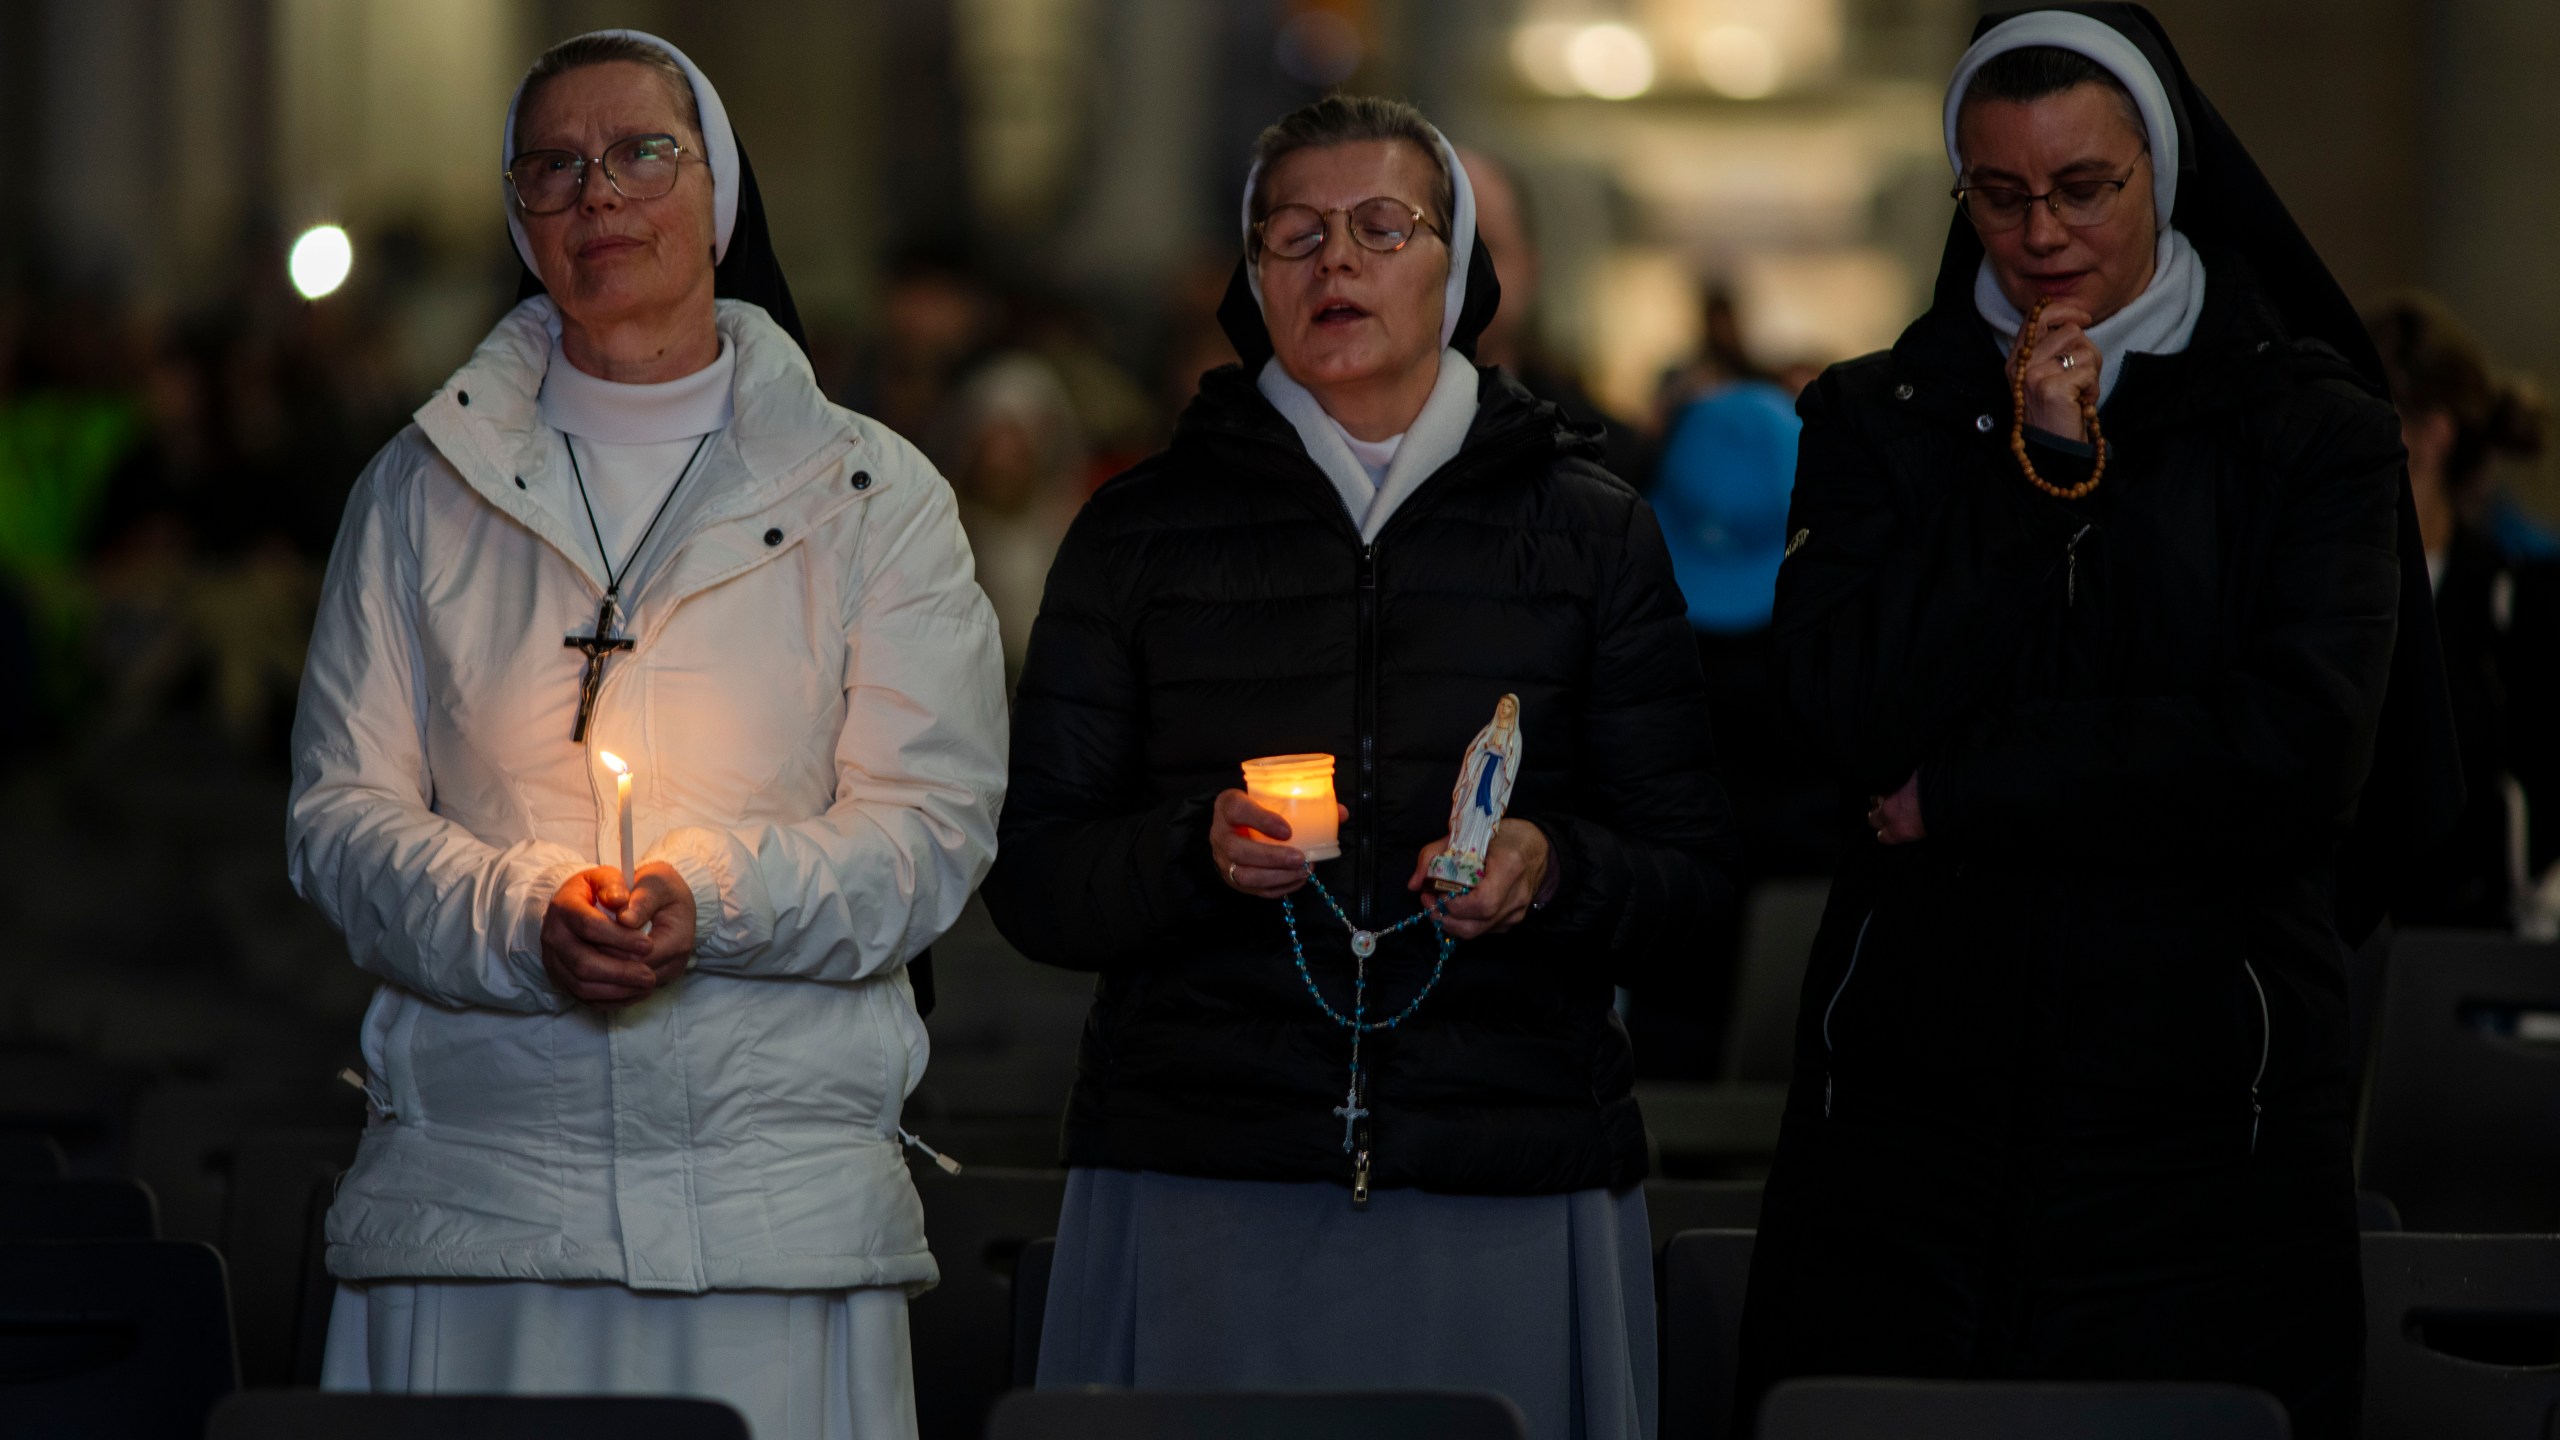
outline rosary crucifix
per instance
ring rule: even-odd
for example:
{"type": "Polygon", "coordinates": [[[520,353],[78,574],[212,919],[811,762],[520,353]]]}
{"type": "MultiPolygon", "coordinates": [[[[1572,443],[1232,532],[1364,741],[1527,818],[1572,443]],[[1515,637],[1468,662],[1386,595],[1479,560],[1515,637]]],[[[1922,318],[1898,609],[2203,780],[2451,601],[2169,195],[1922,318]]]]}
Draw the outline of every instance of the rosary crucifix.
{"type": "Polygon", "coordinates": [[[609,589],[601,601],[591,635],[572,634],[564,638],[564,647],[580,650],[586,657],[580,688],[580,697],[572,734],[573,743],[582,743],[599,693],[607,662],[613,653],[633,649],[635,642],[631,637],[615,635],[618,597],[609,589]]]}
{"type": "Polygon", "coordinates": [[[591,633],[564,637],[564,647],[580,650],[587,658],[580,684],[580,698],[571,738],[582,745],[611,654],[634,649],[634,638],[616,634],[620,588],[676,494],[712,437],[707,433],[701,437],[621,567],[617,570],[606,547],[577,460],[576,448],[564,438],[564,446],[608,579],[591,633]]]}

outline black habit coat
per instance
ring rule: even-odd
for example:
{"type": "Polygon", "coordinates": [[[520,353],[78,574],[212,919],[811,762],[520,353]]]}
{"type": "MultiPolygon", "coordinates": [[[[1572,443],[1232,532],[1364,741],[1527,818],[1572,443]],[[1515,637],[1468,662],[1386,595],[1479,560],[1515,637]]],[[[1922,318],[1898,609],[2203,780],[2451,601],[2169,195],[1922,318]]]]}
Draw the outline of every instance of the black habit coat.
{"type": "MultiPolygon", "coordinates": [[[[1779,1377],[1813,1373],[2230,1380],[2283,1396],[2303,1436],[2335,1433],[2351,1410],[2363,1337],[2353,1192],[2344,951],[2333,920],[2334,857],[2366,778],[2391,665],[2401,576],[2396,541],[2403,457],[2394,413],[2331,348],[2290,334],[2238,254],[2206,251],[2207,304],[2185,353],[2129,356],[2102,422],[2112,458],[2100,488],[2075,504],[2032,490],[2012,455],[2002,345],[1967,305],[1933,308],[1892,351],[1833,368],[1804,396],[1801,460],[1774,623],[1775,668],[1790,711],[1854,797],[1892,792],[1917,771],[1927,839],[1891,849],[1862,836],[1833,893],[1803,994],[1794,1081],[1754,1263],[1744,1333],[1744,1405],[1779,1377]]],[[[2086,461],[2040,447],[2038,471],[2062,484],[2086,474],[2086,461]]]]}

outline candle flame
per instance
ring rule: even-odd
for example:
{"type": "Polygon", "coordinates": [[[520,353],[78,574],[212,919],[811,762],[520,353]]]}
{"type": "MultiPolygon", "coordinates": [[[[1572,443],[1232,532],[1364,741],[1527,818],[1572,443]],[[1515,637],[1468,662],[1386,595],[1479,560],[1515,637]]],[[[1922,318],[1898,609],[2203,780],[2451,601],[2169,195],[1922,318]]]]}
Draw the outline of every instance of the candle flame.
{"type": "Polygon", "coordinates": [[[629,767],[620,757],[609,751],[599,751],[599,758],[607,768],[618,775],[630,773],[629,767]]]}

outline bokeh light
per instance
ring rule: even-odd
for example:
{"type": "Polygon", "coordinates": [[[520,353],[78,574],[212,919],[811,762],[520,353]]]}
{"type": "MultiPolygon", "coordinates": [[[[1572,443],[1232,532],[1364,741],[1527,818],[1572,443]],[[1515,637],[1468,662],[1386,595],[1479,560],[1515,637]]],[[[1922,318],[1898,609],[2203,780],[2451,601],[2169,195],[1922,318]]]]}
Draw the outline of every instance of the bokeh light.
{"type": "Polygon", "coordinates": [[[306,231],[295,240],[288,255],[288,272],[294,288],[306,299],[316,300],[332,293],[342,286],[352,270],[352,245],[347,232],[337,225],[321,225],[306,231]]]}
{"type": "Polygon", "coordinates": [[[1584,26],[1574,33],[1565,50],[1566,65],[1579,88],[1598,98],[1617,100],[1640,96],[1652,86],[1656,70],[1651,46],[1641,33],[1629,26],[1613,22],[1584,26]]]}
{"type": "Polygon", "coordinates": [[[1696,60],[1701,76],[1712,89],[1733,99],[1760,99],[1776,91],[1782,70],[1776,45],[1765,31],[1749,25],[1728,24],[1710,27],[1700,34],[1696,43],[1696,60]]]}

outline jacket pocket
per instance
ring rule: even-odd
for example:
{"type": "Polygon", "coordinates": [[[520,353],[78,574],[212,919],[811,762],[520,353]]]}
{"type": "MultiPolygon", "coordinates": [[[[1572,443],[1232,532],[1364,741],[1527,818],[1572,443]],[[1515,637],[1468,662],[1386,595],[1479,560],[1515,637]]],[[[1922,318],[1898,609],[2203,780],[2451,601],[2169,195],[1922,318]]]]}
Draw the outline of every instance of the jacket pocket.
{"type": "Polygon", "coordinates": [[[1833,1015],[1854,979],[1874,914],[1871,909],[1862,919],[1847,966],[1824,1009],[1821,1026],[1825,1052],[1825,1076],[1823,1112],[1826,1119],[1831,1115],[1834,1097],[1834,1080],[1831,1064],[1835,1051],[1832,1033],[1833,1015]]]}
{"type": "Polygon", "coordinates": [[[2255,1065],[2249,1084],[2249,1102],[2251,1121],[2249,1149],[2253,1155],[2258,1143],[2263,1111],[2261,1091],[2268,1067],[2272,1046],[2272,1015],[2264,985],[2253,963],[2244,958],[2242,962],[2243,970],[2251,985],[2259,1016],[2259,1047],[2255,1065]]]}

